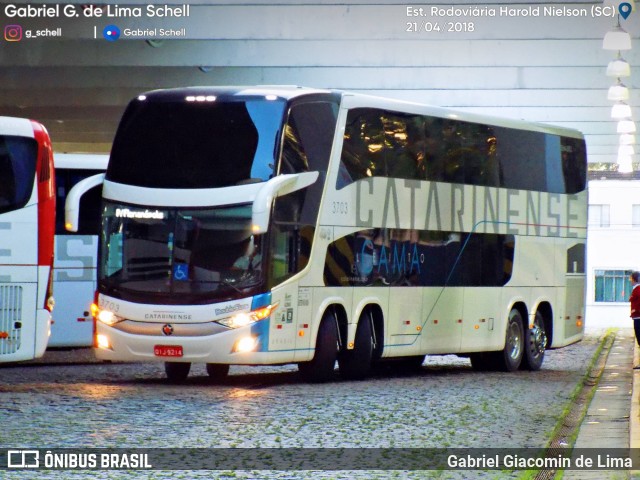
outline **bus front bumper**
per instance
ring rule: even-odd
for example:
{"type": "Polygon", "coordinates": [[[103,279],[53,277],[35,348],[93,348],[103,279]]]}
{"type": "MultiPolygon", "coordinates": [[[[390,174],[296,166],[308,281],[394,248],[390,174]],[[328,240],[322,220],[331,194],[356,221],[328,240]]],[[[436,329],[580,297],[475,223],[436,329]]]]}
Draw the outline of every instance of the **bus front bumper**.
{"type": "MultiPolygon", "coordinates": [[[[247,365],[276,363],[282,359],[274,359],[267,350],[268,336],[263,333],[268,330],[268,321],[262,321],[259,329],[251,326],[234,329],[226,329],[218,333],[200,336],[148,335],[133,334],[96,322],[96,357],[101,360],[120,361],[182,362],[201,363],[243,364],[247,365]]],[[[159,323],[158,328],[163,326],[159,323]]]]}

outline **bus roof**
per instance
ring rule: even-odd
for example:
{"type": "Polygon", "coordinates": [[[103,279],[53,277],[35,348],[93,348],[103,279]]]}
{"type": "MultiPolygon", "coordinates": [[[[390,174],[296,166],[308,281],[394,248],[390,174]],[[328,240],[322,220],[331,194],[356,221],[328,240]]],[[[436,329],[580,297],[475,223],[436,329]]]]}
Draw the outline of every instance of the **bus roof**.
{"type": "Polygon", "coordinates": [[[25,137],[34,138],[34,130],[31,120],[23,118],[0,116],[0,135],[8,135],[25,137]]]}
{"type": "Polygon", "coordinates": [[[163,101],[183,101],[188,97],[195,98],[201,95],[204,101],[208,97],[217,100],[252,97],[263,97],[274,95],[285,100],[289,100],[305,96],[322,94],[336,96],[346,108],[379,108],[394,111],[432,116],[459,121],[463,121],[526,130],[530,130],[577,138],[583,138],[582,133],[577,130],[555,125],[522,120],[468,112],[390,98],[345,91],[322,89],[285,85],[266,85],[264,86],[228,86],[224,87],[210,86],[203,86],[156,90],[141,94],[138,98],[163,101]]]}
{"type": "Polygon", "coordinates": [[[138,98],[145,97],[149,99],[160,100],[183,100],[187,97],[208,96],[213,96],[217,98],[250,97],[262,97],[274,95],[283,99],[288,100],[301,96],[313,94],[329,94],[336,93],[329,90],[316,89],[304,87],[268,85],[266,86],[227,86],[223,87],[211,86],[200,86],[168,89],[156,90],[141,94],[138,98]]]}

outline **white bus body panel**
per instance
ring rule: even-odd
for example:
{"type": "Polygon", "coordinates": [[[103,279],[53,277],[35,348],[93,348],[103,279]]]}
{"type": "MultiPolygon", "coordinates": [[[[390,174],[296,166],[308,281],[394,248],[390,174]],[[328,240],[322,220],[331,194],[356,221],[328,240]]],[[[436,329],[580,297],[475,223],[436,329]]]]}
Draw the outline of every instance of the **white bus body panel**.
{"type": "MultiPolygon", "coordinates": [[[[93,345],[93,320],[90,314],[90,308],[96,288],[96,272],[98,235],[87,235],[66,234],[55,236],[53,289],[56,305],[53,314],[53,322],[48,347],[89,347],[93,345]]],[[[108,155],[86,154],[54,154],[54,163],[56,171],[63,170],[86,170],[105,171],[108,163],[108,155]]],[[[57,201],[65,201],[59,197],[57,201]]]]}
{"type": "Polygon", "coordinates": [[[52,334],[49,343],[49,347],[90,347],[93,342],[93,322],[90,313],[90,306],[93,301],[96,285],[96,270],[98,237],[94,235],[55,235],[54,292],[56,304],[53,314],[52,334]]]}
{"type": "Polygon", "coordinates": [[[0,362],[11,362],[41,357],[45,351],[50,333],[51,315],[44,307],[49,268],[38,266],[38,247],[36,231],[38,227],[37,188],[34,187],[30,199],[24,208],[0,215],[0,333],[9,337],[0,341],[0,362]]]}

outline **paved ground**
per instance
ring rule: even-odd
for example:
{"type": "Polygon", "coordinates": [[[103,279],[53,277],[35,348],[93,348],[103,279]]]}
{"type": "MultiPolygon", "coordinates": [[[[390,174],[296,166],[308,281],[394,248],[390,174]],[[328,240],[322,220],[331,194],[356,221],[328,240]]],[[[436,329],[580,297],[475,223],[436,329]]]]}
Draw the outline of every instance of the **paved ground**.
{"type": "MultiPolygon", "coordinates": [[[[577,386],[581,382],[599,342],[593,335],[577,345],[549,352],[541,372],[493,373],[474,373],[467,360],[452,356],[430,358],[420,373],[377,377],[361,382],[335,382],[319,385],[299,383],[294,367],[264,368],[233,368],[231,378],[223,385],[211,385],[202,366],[198,366],[185,385],[166,384],[161,364],[59,364],[51,360],[78,361],[77,352],[50,354],[38,365],[0,366],[0,394],[1,444],[16,447],[58,448],[73,447],[321,447],[488,448],[545,447],[577,386]]],[[[314,477],[339,478],[479,478],[516,478],[519,473],[487,472],[333,472],[315,472],[314,477]]],[[[34,472],[27,478],[86,478],[88,473],[60,472],[34,472]]],[[[183,478],[224,478],[215,472],[182,472],[183,478]]],[[[270,472],[270,478],[306,478],[298,472],[270,472]]],[[[254,472],[227,472],[226,477],[264,478],[254,472]]],[[[93,478],[122,478],[122,472],[96,472],[93,478]]],[[[152,478],[181,478],[175,473],[154,472],[152,478]]],[[[147,478],[147,474],[133,473],[130,478],[147,478]]],[[[26,478],[11,472],[3,478],[26,478]]]]}

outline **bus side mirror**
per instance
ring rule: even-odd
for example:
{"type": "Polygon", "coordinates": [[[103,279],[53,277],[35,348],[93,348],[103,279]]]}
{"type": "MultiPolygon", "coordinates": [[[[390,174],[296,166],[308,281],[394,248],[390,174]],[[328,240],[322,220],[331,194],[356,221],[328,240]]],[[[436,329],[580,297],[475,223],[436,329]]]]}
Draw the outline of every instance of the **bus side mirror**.
{"type": "Polygon", "coordinates": [[[318,171],[293,174],[277,175],[263,184],[257,193],[252,208],[252,233],[257,234],[266,233],[268,228],[270,216],[271,208],[274,198],[288,194],[305,188],[315,183],[319,175],[318,171]]]}
{"type": "Polygon", "coordinates": [[[103,183],[105,175],[103,172],[84,179],[75,184],[68,193],[65,203],[65,230],[72,232],[78,232],[78,222],[80,206],[80,202],[82,195],[92,188],[103,183]]]}

